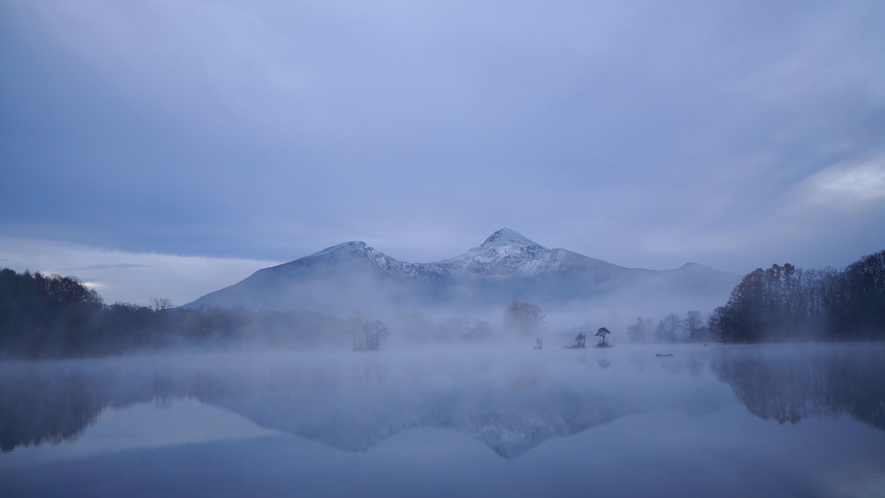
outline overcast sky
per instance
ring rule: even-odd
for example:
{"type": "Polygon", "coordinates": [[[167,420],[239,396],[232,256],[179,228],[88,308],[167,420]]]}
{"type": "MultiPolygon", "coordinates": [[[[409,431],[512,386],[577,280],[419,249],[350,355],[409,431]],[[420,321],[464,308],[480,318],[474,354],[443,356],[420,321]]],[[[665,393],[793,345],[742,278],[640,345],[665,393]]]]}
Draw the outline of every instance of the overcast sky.
{"type": "Polygon", "coordinates": [[[293,260],[342,241],[360,240],[402,261],[427,262],[459,255],[506,226],[548,247],[561,247],[624,266],[665,269],[693,261],[741,274],[779,261],[806,267],[842,266],[885,247],[885,1],[594,2],[506,1],[188,1],[0,0],[0,266],[76,275],[94,285],[109,301],[171,296],[180,304],[235,281],[268,264],[293,260]]]}

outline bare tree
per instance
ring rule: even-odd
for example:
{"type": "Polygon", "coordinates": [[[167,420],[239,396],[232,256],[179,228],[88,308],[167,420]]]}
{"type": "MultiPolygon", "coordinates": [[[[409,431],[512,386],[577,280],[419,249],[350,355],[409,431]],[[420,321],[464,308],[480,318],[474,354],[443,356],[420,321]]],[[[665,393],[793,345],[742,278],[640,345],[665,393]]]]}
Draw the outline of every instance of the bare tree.
{"type": "Polygon", "coordinates": [[[390,334],[389,331],[383,322],[379,320],[368,320],[362,327],[364,335],[366,339],[366,345],[365,349],[370,350],[381,350],[381,340],[388,338],[390,334]]]}
{"type": "Polygon", "coordinates": [[[545,317],[542,312],[541,308],[534,304],[526,302],[518,302],[514,301],[508,307],[505,313],[504,320],[504,326],[516,330],[521,333],[527,335],[539,330],[545,323],[545,317]]]}
{"type": "Polygon", "coordinates": [[[173,308],[174,306],[172,300],[168,298],[151,298],[150,301],[152,309],[156,311],[160,311],[173,308]]]}
{"type": "Polygon", "coordinates": [[[696,342],[701,340],[700,333],[703,323],[701,312],[692,310],[688,312],[686,317],[683,322],[684,327],[688,332],[690,341],[696,342]]]}
{"type": "Polygon", "coordinates": [[[627,335],[632,342],[644,342],[647,340],[651,325],[651,319],[643,319],[641,316],[636,318],[636,323],[627,327],[627,335]]]}
{"type": "Polygon", "coordinates": [[[348,321],[353,334],[353,338],[354,350],[381,350],[381,341],[389,337],[390,333],[384,323],[380,320],[371,320],[367,319],[357,311],[348,321]]]}
{"type": "Polygon", "coordinates": [[[657,340],[664,342],[676,342],[678,338],[678,333],[682,327],[682,321],[679,316],[680,315],[674,313],[660,320],[655,333],[657,340]]]}

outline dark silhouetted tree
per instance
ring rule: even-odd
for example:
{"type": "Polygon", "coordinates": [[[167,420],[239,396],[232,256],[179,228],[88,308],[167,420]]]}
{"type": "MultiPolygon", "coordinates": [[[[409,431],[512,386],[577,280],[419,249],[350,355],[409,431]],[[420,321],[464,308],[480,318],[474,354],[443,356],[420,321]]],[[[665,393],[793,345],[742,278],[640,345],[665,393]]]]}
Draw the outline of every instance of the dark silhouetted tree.
{"type": "Polygon", "coordinates": [[[835,316],[842,324],[833,323],[832,328],[839,331],[841,335],[856,338],[867,338],[885,334],[885,250],[865,257],[846,268],[842,278],[843,297],[839,305],[839,309],[835,316]]]}
{"type": "Polygon", "coordinates": [[[732,292],[727,303],[713,311],[708,324],[711,336],[718,341],[730,343],[808,339],[848,340],[871,339],[885,339],[885,251],[862,258],[842,271],[831,269],[804,271],[789,264],[782,266],[776,264],[767,270],[757,269],[746,275],[732,292]]]}
{"type": "Polygon", "coordinates": [[[327,342],[340,344],[346,340],[344,320],[311,312],[260,311],[237,308],[204,307],[199,309],[171,309],[169,300],[161,300],[150,307],[123,303],[105,305],[97,293],[72,277],[48,276],[27,272],[20,274],[4,268],[0,273],[0,357],[38,358],[44,357],[100,356],[142,349],[154,349],[187,344],[209,346],[235,341],[247,341],[295,347],[307,347],[327,342]]]}
{"type": "Polygon", "coordinates": [[[585,348],[586,346],[586,335],[584,332],[580,332],[575,338],[575,344],[571,347],[576,348],[585,348]]]}
{"type": "Polygon", "coordinates": [[[150,300],[152,309],[156,311],[161,311],[173,308],[173,303],[171,299],[167,298],[152,298],[150,300]]]}
{"type": "Polygon", "coordinates": [[[599,345],[606,345],[606,336],[610,334],[610,332],[607,328],[603,327],[599,328],[595,335],[595,336],[600,338],[599,345]]]}

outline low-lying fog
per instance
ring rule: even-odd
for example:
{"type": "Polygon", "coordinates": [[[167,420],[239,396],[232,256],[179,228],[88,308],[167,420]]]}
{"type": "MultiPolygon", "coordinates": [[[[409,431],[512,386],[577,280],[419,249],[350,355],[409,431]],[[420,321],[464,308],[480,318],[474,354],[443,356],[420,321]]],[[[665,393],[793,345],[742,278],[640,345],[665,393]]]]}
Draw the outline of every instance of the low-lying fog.
{"type": "Polygon", "coordinates": [[[626,495],[734,496],[851,495],[851,489],[882,489],[885,466],[885,347],[879,344],[730,346],[693,344],[617,345],[611,348],[568,349],[551,345],[539,350],[521,346],[484,344],[360,351],[267,352],[140,355],[91,360],[15,361],[0,363],[0,495],[48,495],[66,485],[87,494],[146,495],[166,494],[235,495],[253,489],[264,495],[286,494],[297,488],[313,496],[413,494],[420,496],[506,493],[513,496],[626,495]]]}

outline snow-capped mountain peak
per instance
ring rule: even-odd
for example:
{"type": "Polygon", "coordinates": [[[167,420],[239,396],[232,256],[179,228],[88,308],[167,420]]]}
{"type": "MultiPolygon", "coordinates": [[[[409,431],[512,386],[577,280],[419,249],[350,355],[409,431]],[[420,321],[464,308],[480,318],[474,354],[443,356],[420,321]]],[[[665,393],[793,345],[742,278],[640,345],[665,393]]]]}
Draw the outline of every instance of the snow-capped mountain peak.
{"type": "Polygon", "coordinates": [[[500,247],[512,245],[516,245],[533,247],[537,247],[543,249],[547,249],[539,244],[508,228],[504,228],[495,232],[484,241],[480,248],[496,247],[500,247]]]}
{"type": "Polygon", "coordinates": [[[454,276],[471,280],[479,278],[487,278],[498,279],[514,276],[525,277],[533,275],[545,270],[549,270],[556,251],[552,251],[512,230],[505,228],[497,231],[487,238],[484,243],[462,255],[440,263],[447,273],[454,276]]]}
{"type": "Polygon", "coordinates": [[[406,274],[410,266],[415,266],[395,259],[369,246],[365,242],[359,241],[352,241],[339,244],[320,251],[311,257],[318,261],[329,263],[336,260],[357,258],[361,259],[365,258],[374,262],[382,271],[395,276],[404,276],[404,269],[406,274]]]}
{"type": "Polygon", "coordinates": [[[353,253],[364,252],[369,249],[366,243],[361,241],[351,241],[342,243],[329,247],[318,252],[313,256],[323,256],[341,253],[353,253]]]}
{"type": "Polygon", "coordinates": [[[562,249],[548,249],[512,230],[505,228],[495,232],[480,245],[457,257],[430,263],[411,263],[399,261],[359,241],[342,243],[297,260],[261,270],[239,283],[209,294],[186,306],[245,306],[268,309],[306,309],[322,311],[345,312],[370,303],[403,306],[407,303],[459,304],[504,303],[514,300],[532,300],[542,304],[590,298],[624,288],[641,289],[648,294],[662,288],[672,292],[715,294],[726,297],[740,277],[698,265],[689,265],[677,270],[656,271],[624,268],[562,249]]]}

